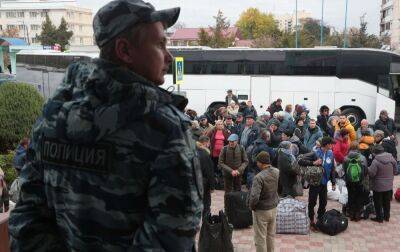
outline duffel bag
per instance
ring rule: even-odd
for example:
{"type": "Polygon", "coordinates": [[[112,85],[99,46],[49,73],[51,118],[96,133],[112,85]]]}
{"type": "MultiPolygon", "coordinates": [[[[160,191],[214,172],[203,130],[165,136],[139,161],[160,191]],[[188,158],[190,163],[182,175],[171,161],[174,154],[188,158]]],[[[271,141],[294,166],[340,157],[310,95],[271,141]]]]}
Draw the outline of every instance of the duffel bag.
{"type": "Polygon", "coordinates": [[[234,192],[230,192],[225,194],[225,211],[228,218],[228,222],[233,225],[234,228],[246,228],[252,225],[252,212],[249,208],[247,202],[249,192],[236,191],[234,192]]]}
{"type": "Polygon", "coordinates": [[[305,235],[309,233],[310,221],[309,221],[307,204],[301,201],[294,199],[290,197],[287,197],[280,200],[277,207],[276,226],[276,233],[281,234],[300,234],[305,235]]]}
{"type": "Polygon", "coordinates": [[[317,226],[320,231],[324,233],[332,236],[337,235],[337,234],[346,230],[348,226],[348,219],[341,213],[335,209],[333,209],[326,212],[321,219],[317,221],[317,226]]]}
{"type": "Polygon", "coordinates": [[[219,215],[214,215],[212,217],[210,213],[205,219],[204,217],[200,232],[198,248],[199,252],[218,252],[222,251],[233,252],[232,235],[233,230],[232,226],[228,223],[227,219],[223,211],[219,211],[219,215]]]}

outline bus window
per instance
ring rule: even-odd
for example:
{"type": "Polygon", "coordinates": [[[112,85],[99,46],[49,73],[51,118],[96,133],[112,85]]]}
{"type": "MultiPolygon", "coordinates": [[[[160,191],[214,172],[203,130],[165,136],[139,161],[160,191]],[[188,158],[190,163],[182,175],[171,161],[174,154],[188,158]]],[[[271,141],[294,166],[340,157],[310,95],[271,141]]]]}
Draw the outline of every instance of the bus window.
{"type": "Polygon", "coordinates": [[[212,62],[211,65],[211,69],[210,73],[213,74],[226,74],[227,72],[227,63],[223,62],[225,63],[219,62],[212,62]]]}

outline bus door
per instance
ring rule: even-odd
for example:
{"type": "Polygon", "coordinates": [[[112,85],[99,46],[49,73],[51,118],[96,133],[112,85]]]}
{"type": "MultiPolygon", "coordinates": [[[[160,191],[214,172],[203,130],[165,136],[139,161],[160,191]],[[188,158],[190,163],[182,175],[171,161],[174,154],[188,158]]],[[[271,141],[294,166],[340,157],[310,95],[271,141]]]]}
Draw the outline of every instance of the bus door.
{"type": "Polygon", "coordinates": [[[252,101],[253,105],[256,109],[258,114],[260,114],[260,115],[266,111],[270,103],[269,96],[270,98],[270,86],[271,78],[269,77],[251,77],[251,82],[250,91],[251,95],[250,100],[252,101]]]}

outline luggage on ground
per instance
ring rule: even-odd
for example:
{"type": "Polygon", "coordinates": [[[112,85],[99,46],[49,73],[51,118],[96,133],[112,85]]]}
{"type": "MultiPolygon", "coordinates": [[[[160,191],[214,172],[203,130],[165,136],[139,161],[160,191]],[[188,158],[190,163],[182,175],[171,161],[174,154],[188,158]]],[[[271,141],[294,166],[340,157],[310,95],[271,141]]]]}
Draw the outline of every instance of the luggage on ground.
{"type": "Polygon", "coordinates": [[[200,231],[199,242],[198,248],[199,252],[221,252],[219,251],[233,252],[232,235],[233,230],[232,226],[228,223],[227,219],[223,211],[219,211],[219,215],[213,215],[212,217],[210,213],[207,218],[203,219],[202,226],[200,231]]]}
{"type": "Polygon", "coordinates": [[[348,226],[348,220],[345,215],[344,215],[335,209],[333,209],[328,211],[323,215],[322,219],[317,221],[317,226],[320,231],[324,233],[332,236],[337,235],[337,234],[346,230],[348,226]]]}
{"type": "Polygon", "coordinates": [[[369,219],[369,218],[371,214],[375,214],[375,209],[374,205],[373,196],[371,195],[369,195],[366,203],[363,207],[361,214],[361,217],[364,219],[369,219]]]}
{"type": "Polygon", "coordinates": [[[225,194],[225,208],[226,214],[228,218],[229,223],[233,225],[234,228],[246,228],[252,225],[252,213],[248,206],[247,200],[249,192],[236,191],[238,192],[230,192],[225,194]]]}
{"type": "Polygon", "coordinates": [[[395,193],[394,196],[397,201],[400,201],[400,188],[398,188],[395,193]]]}
{"type": "Polygon", "coordinates": [[[290,197],[287,197],[280,200],[277,207],[276,228],[276,233],[281,234],[300,234],[305,235],[309,233],[309,229],[310,223],[308,215],[308,209],[307,204],[301,201],[294,199],[290,197]]]}

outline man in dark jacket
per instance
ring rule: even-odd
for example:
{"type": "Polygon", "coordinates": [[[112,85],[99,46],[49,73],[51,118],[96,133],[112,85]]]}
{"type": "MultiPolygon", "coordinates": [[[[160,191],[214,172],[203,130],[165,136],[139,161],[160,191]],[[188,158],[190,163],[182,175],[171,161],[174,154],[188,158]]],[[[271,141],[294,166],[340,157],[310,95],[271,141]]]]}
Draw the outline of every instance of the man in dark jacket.
{"type": "Polygon", "coordinates": [[[250,114],[246,116],[246,123],[242,129],[240,133],[240,145],[241,145],[246,149],[251,145],[252,145],[255,140],[259,137],[260,131],[260,130],[255,123],[254,116],[250,114]]]}
{"type": "Polygon", "coordinates": [[[252,115],[254,119],[258,117],[257,112],[255,108],[252,104],[252,101],[247,101],[247,102],[246,106],[247,105],[244,109],[243,113],[244,117],[247,117],[248,115],[252,115]]]}
{"type": "Polygon", "coordinates": [[[267,151],[270,156],[271,163],[275,159],[276,155],[276,151],[273,148],[269,147],[267,143],[269,142],[270,136],[269,132],[265,130],[263,130],[262,132],[261,130],[260,138],[254,141],[253,145],[254,145],[252,150],[250,156],[248,156],[249,163],[247,175],[247,186],[249,190],[251,188],[254,176],[258,174],[261,170],[258,167],[256,163],[256,156],[262,151],[267,151]]]}
{"type": "Polygon", "coordinates": [[[241,183],[242,177],[246,168],[248,164],[248,160],[247,155],[243,147],[238,144],[239,137],[235,134],[233,134],[228,137],[229,144],[223,148],[220,154],[218,163],[220,169],[222,169],[224,176],[224,189],[226,193],[233,191],[241,191],[241,183]]]}
{"type": "Polygon", "coordinates": [[[279,199],[277,191],[280,171],[270,165],[270,158],[267,152],[261,151],[256,158],[257,165],[262,171],[256,175],[249,197],[249,206],[253,213],[254,240],[257,251],[274,251],[274,239],[276,231],[276,216],[277,212],[276,208],[278,204],[279,199]]]}
{"type": "Polygon", "coordinates": [[[280,124],[278,120],[272,119],[269,121],[269,125],[268,130],[270,134],[270,147],[275,148],[277,148],[279,145],[280,144],[282,135],[280,131],[279,130],[279,126],[280,124]]]}
{"type": "Polygon", "coordinates": [[[291,143],[288,141],[283,141],[280,145],[278,151],[278,168],[280,172],[279,181],[280,186],[281,190],[280,193],[281,197],[288,197],[286,196],[296,197],[295,193],[293,189],[293,186],[296,182],[297,175],[293,168],[295,160],[294,156],[291,152],[291,143]]]}
{"type": "Polygon", "coordinates": [[[385,152],[387,152],[391,154],[396,161],[397,159],[397,151],[395,142],[389,137],[385,138],[384,136],[384,132],[381,130],[376,130],[374,133],[375,144],[373,145],[382,145],[383,149],[384,147],[385,152]]]}
{"type": "Polygon", "coordinates": [[[238,131],[237,126],[233,120],[233,116],[231,115],[227,115],[225,118],[224,125],[225,123],[225,128],[232,134],[238,134],[237,129],[238,131]]]}
{"type": "Polygon", "coordinates": [[[374,130],[381,130],[384,132],[384,136],[385,138],[388,137],[392,140],[395,140],[396,138],[396,133],[397,131],[394,120],[391,118],[389,118],[388,113],[386,110],[382,110],[380,113],[379,119],[375,122],[374,130]]]}
{"type": "Polygon", "coordinates": [[[203,192],[201,170],[195,144],[190,132],[191,120],[182,112],[188,103],[186,98],[172,94],[159,87],[165,81],[164,77],[173,58],[166,46],[167,42],[164,29],[173,25],[179,16],[179,8],[156,11],[152,5],[139,0],[115,0],[100,8],[93,21],[96,44],[100,47],[100,58],[89,61],[72,63],[68,68],[64,79],[43,109],[43,114],[33,128],[31,143],[27,152],[27,163],[21,171],[21,191],[19,200],[10,215],[9,224],[11,251],[195,251],[195,236],[200,224],[203,192]]]}
{"type": "Polygon", "coordinates": [[[332,135],[332,130],[328,125],[329,113],[329,109],[326,105],[322,105],[319,111],[320,113],[321,114],[317,116],[317,124],[320,128],[324,135],[324,136],[328,136],[332,135]]]}
{"type": "Polygon", "coordinates": [[[203,218],[207,217],[210,212],[211,202],[211,194],[214,190],[214,165],[210,157],[210,152],[209,148],[210,144],[210,138],[206,136],[201,136],[197,144],[197,151],[199,155],[199,159],[201,167],[203,179],[203,186],[204,190],[203,197],[203,202],[204,208],[202,214],[203,218]]]}
{"type": "Polygon", "coordinates": [[[229,89],[228,91],[227,89],[227,94],[225,98],[226,105],[229,106],[232,102],[236,102],[234,103],[239,104],[239,102],[237,96],[233,94],[231,89],[229,89]]]}
{"type": "Polygon", "coordinates": [[[368,199],[369,191],[364,188],[365,180],[369,179],[368,178],[368,166],[366,158],[358,151],[358,143],[353,141],[350,145],[350,151],[345,159],[343,164],[343,168],[345,175],[346,186],[348,190],[348,201],[347,205],[349,212],[351,221],[359,221],[361,218],[361,211],[364,203],[368,199]],[[359,168],[360,168],[359,172],[355,171],[359,168]]]}
{"type": "Polygon", "coordinates": [[[270,111],[271,116],[273,116],[275,112],[283,111],[282,105],[280,104],[282,104],[282,100],[283,99],[279,98],[271,104],[268,109],[269,113],[270,111]]]}
{"type": "Polygon", "coordinates": [[[326,211],[327,199],[327,184],[329,180],[332,182],[332,189],[336,191],[335,167],[334,162],[334,158],[333,154],[332,149],[334,142],[332,138],[328,137],[323,137],[321,141],[321,148],[319,148],[314,152],[307,154],[298,160],[298,164],[302,166],[321,166],[323,169],[323,176],[320,185],[316,186],[310,185],[309,194],[308,212],[309,214],[311,229],[315,231],[317,230],[316,223],[314,219],[315,214],[314,207],[316,206],[317,200],[319,197],[318,219],[321,220],[326,211]]]}

